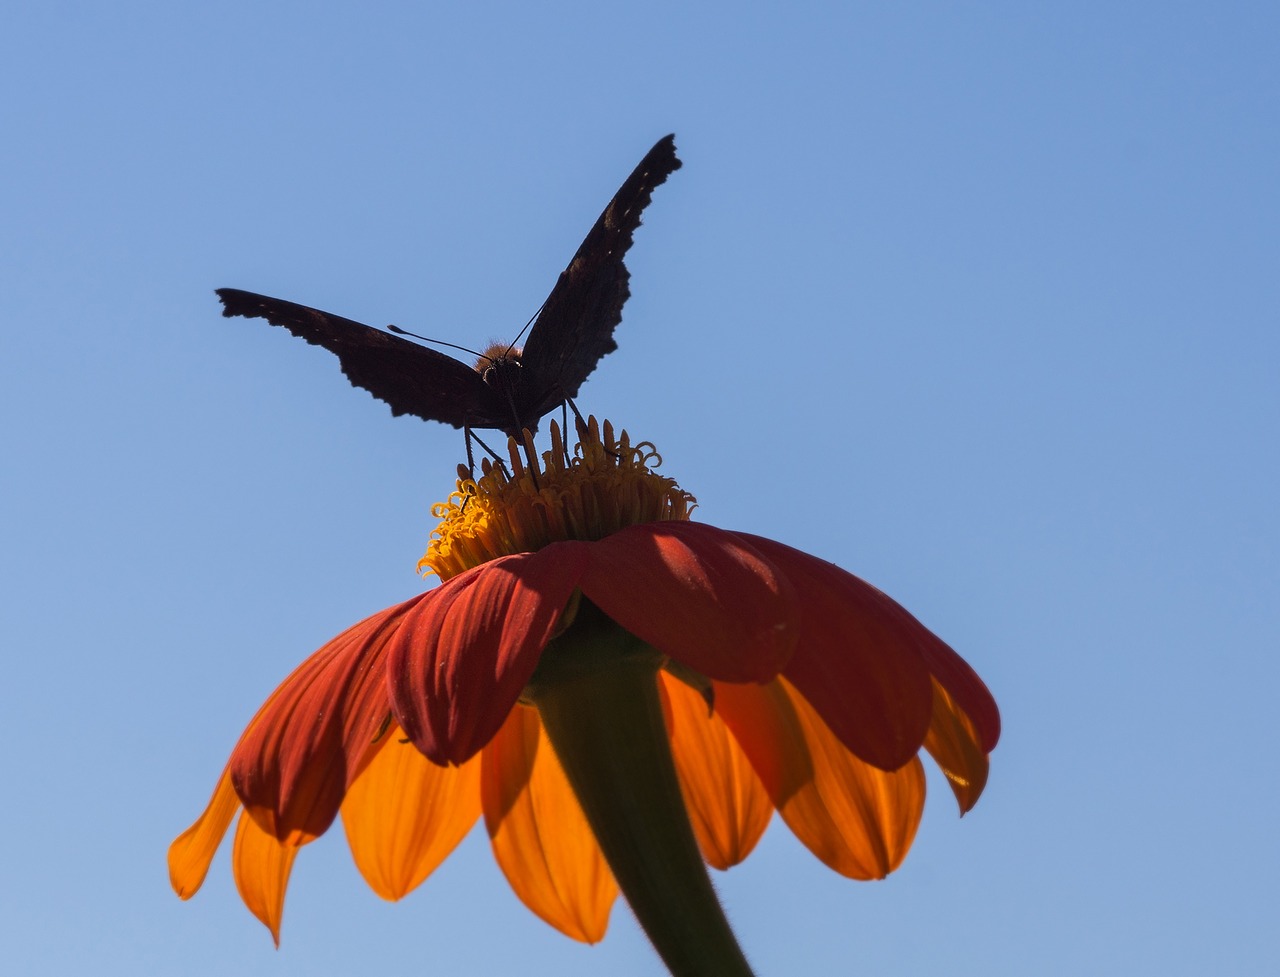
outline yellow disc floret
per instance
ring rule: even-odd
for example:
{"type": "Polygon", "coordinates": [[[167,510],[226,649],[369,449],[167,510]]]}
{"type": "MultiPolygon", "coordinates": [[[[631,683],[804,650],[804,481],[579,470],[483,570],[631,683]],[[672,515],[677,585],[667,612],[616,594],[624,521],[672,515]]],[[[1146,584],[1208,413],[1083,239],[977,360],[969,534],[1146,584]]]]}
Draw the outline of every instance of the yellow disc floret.
{"type": "Polygon", "coordinates": [[[467,569],[505,555],[535,551],[551,543],[568,539],[595,541],[630,525],[667,520],[688,520],[696,499],[680,488],[673,479],[652,472],[662,461],[651,442],[632,444],[625,430],[616,439],[610,421],[600,425],[594,417],[579,426],[580,441],[570,453],[557,423],[550,423],[551,449],[537,456],[531,435],[526,429],[522,445],[513,438],[508,441],[511,468],[484,460],[477,480],[461,465],[457,487],[447,501],[432,506],[432,515],[440,519],[418,568],[446,580],[467,569]]]}

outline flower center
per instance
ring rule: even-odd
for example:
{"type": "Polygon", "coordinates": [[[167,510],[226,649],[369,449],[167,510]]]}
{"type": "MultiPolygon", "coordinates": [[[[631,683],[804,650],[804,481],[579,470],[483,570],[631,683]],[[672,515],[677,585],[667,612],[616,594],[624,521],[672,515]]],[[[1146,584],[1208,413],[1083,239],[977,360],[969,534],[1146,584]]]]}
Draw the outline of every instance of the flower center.
{"type": "Polygon", "coordinates": [[[551,449],[537,456],[531,435],[526,429],[523,444],[509,438],[510,469],[483,459],[478,480],[460,465],[457,487],[447,501],[433,505],[431,514],[440,520],[419,565],[420,572],[437,574],[443,581],[475,566],[508,554],[534,551],[560,540],[597,540],[630,525],[667,520],[687,520],[697,500],[672,479],[653,472],[662,460],[651,442],[632,443],[624,430],[618,438],[607,419],[602,427],[593,416],[579,430],[580,439],[570,453],[557,422],[550,423],[551,449]]]}

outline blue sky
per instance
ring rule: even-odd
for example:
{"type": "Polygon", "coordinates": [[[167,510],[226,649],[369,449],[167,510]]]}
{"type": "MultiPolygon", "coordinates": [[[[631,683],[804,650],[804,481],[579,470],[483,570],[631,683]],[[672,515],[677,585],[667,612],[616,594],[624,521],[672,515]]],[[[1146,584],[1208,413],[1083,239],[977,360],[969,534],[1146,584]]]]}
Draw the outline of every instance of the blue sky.
{"type": "Polygon", "coordinates": [[[633,293],[611,354],[584,387],[579,404],[655,442],[706,522],[774,537],[835,561],[886,589],[969,659],[999,698],[1006,725],[986,796],[963,822],[936,776],[919,838],[903,869],[881,884],[852,883],[827,871],[775,821],[755,855],[716,882],[759,974],[897,975],[1258,974],[1276,969],[1275,732],[1280,275],[1280,18],[1273,4],[737,4],[123,3],[54,2],[7,11],[0,35],[0,262],[3,580],[9,694],[0,729],[11,748],[0,826],[0,947],[13,974],[175,974],[661,974],[661,968],[621,903],[604,943],[589,949],[556,934],[520,906],[476,831],[424,887],[394,906],[364,889],[337,832],[298,859],[279,949],[237,900],[224,851],[196,899],[181,904],[168,889],[163,853],[202,807],[242,726],[277,681],[330,635],[422,587],[413,570],[463,447],[458,431],[401,417],[346,383],[332,358],[258,321],[219,319],[213,288],[238,286],[471,345],[511,336],[537,307],[604,203],[655,138],[674,130],[685,166],[656,194],[629,260],[633,293]]]}

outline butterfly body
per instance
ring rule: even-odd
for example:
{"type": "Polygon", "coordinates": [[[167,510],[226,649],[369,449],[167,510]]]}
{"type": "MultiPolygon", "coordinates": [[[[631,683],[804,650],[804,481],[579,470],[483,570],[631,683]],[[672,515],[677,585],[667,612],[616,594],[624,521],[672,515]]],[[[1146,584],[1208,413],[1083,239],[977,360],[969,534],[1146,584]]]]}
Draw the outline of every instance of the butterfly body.
{"type": "Polygon", "coordinates": [[[498,346],[486,351],[474,368],[441,352],[352,320],[295,303],[236,289],[217,289],[225,316],[259,317],[337,355],[348,380],[388,403],[394,415],[408,414],[465,428],[497,429],[518,436],[521,429],[535,430],[541,417],[575,395],[601,358],[618,347],[612,336],[630,291],[624,258],[653,190],[680,166],[671,135],[655,144],[609,203],[547,297],[522,349],[498,346]]]}

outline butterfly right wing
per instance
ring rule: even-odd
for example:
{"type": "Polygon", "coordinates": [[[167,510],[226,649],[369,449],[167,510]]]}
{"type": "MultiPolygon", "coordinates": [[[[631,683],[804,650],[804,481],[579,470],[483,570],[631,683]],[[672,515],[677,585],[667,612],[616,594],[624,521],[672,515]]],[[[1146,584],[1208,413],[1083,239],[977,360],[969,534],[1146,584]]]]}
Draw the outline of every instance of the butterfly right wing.
{"type": "Polygon", "coordinates": [[[365,389],[391,406],[393,415],[408,414],[461,427],[501,427],[509,425],[510,411],[472,368],[454,358],[358,322],[298,304],[236,289],[225,288],[216,290],[226,316],[259,317],[335,354],[352,385],[365,389]]]}
{"type": "Polygon", "coordinates": [[[603,211],[549,295],[524,345],[519,413],[526,424],[558,406],[566,398],[576,397],[580,386],[603,356],[617,348],[612,331],[621,322],[623,305],[629,296],[629,274],[623,261],[653,192],[682,164],[676,155],[674,135],[665,136],[650,149],[603,211]]]}

